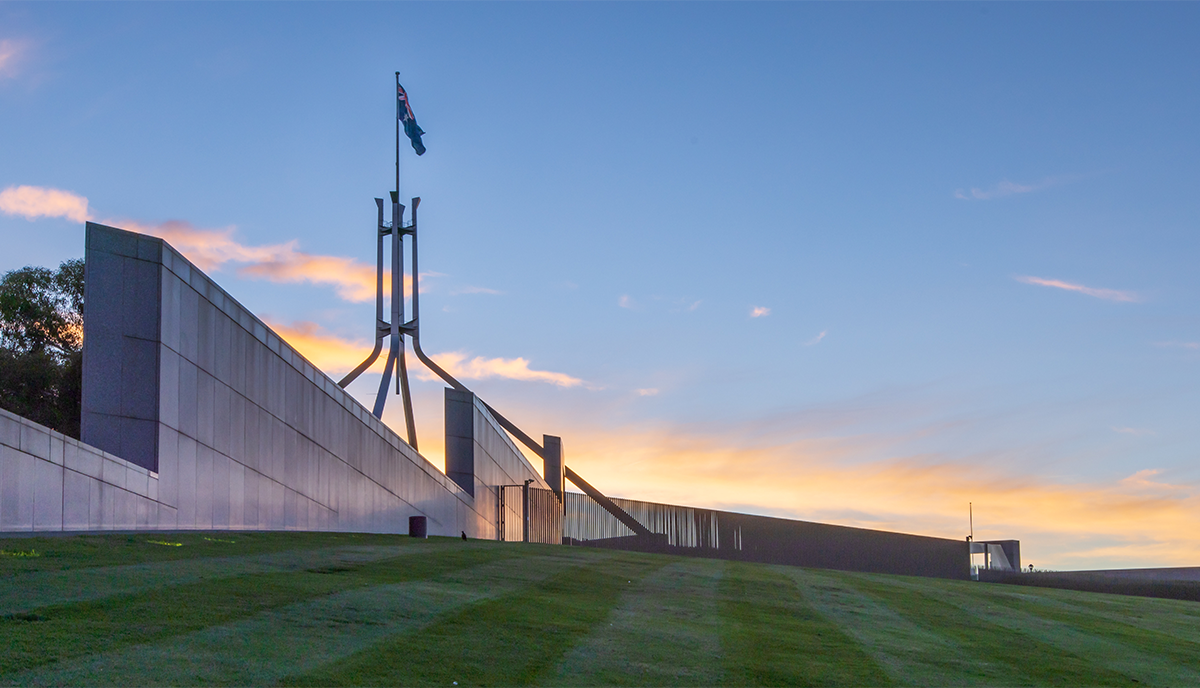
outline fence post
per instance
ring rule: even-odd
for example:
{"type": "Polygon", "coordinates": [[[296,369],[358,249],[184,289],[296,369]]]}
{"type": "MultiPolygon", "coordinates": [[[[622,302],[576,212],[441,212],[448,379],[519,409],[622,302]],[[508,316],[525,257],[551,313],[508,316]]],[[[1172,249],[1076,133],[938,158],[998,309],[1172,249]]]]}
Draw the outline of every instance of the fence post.
{"type": "Polygon", "coordinates": [[[527,478],[522,486],[523,517],[522,521],[523,527],[523,542],[529,543],[530,539],[530,483],[534,481],[527,478]]]}

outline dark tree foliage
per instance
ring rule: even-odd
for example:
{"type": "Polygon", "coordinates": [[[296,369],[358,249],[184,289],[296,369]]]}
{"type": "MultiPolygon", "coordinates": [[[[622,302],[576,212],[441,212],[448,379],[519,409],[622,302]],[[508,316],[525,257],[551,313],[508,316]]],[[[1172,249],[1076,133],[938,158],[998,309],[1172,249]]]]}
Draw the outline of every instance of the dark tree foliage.
{"type": "Polygon", "coordinates": [[[79,438],[81,394],[84,262],[78,259],[63,262],[57,271],[31,266],[8,272],[0,280],[0,407],[75,438],[79,438]]]}

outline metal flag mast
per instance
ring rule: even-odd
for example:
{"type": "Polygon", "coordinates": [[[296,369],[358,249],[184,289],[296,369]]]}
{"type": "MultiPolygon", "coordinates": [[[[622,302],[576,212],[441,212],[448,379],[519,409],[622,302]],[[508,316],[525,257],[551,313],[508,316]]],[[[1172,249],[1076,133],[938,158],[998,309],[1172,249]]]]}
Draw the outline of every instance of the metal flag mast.
{"type": "Polygon", "coordinates": [[[417,327],[416,298],[417,292],[415,242],[419,196],[412,199],[411,222],[407,226],[403,224],[404,206],[399,203],[400,181],[400,134],[401,110],[399,72],[396,72],[397,111],[396,120],[396,158],[395,169],[396,189],[390,192],[391,208],[391,223],[384,222],[384,200],[376,197],[377,215],[377,267],[376,340],[373,350],[363,362],[337,383],[344,389],[379,358],[384,338],[390,338],[389,351],[372,413],[381,420],[394,368],[396,373],[396,392],[402,396],[408,443],[417,450],[417,438],[405,358],[404,335],[415,335],[417,327]],[[414,318],[404,322],[404,285],[403,238],[407,235],[413,237],[413,256],[414,267],[412,296],[414,307],[414,318]],[[384,238],[391,236],[390,319],[384,321],[384,238]]]}
{"type": "MultiPolygon", "coordinates": [[[[391,192],[391,223],[384,222],[384,200],[376,197],[377,215],[377,269],[376,336],[374,348],[365,360],[338,383],[344,389],[372,365],[382,352],[383,339],[390,338],[389,351],[372,413],[381,420],[389,389],[391,376],[394,368],[397,376],[396,391],[402,396],[409,446],[418,449],[414,417],[406,367],[404,337],[410,335],[414,353],[421,362],[456,390],[471,393],[469,389],[443,369],[424,353],[421,347],[419,321],[419,287],[417,210],[421,200],[419,196],[411,198],[411,222],[403,225],[404,206],[399,203],[400,179],[400,133],[402,117],[406,114],[400,107],[408,107],[406,93],[404,103],[400,97],[403,92],[396,71],[397,107],[396,136],[396,190],[391,192]],[[412,284],[411,288],[412,320],[404,321],[404,285],[403,240],[405,236],[411,237],[412,284]],[[384,238],[391,236],[391,273],[390,320],[384,320],[384,238]]],[[[648,529],[564,464],[562,474],[638,536],[655,537],[648,529]]],[[[540,444],[484,401],[486,409],[505,430],[541,458],[547,459],[547,447],[540,444]]],[[[415,124],[410,111],[408,115],[416,133],[414,148],[419,155],[425,151],[418,137],[424,133],[415,124]]],[[[559,485],[556,491],[565,509],[565,500],[559,485]]]]}

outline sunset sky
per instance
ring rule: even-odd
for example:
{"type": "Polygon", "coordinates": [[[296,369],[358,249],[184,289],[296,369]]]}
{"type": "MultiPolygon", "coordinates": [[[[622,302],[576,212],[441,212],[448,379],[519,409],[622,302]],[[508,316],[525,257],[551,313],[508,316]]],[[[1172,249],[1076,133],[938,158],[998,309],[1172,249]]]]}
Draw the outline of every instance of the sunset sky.
{"type": "MultiPolygon", "coordinates": [[[[529,433],[562,435],[570,467],[611,495],[957,538],[968,533],[968,502],[974,503],[976,538],[1020,538],[1024,562],[1051,569],[1200,565],[1200,6],[1196,4],[782,3],[4,4],[0,6],[0,271],[81,257],[85,219],[163,236],[336,379],[360,361],[371,347],[374,201],[393,187],[395,70],[409,93],[429,153],[419,158],[403,146],[401,197],[421,196],[422,331],[425,348],[529,433]]],[[[414,379],[422,453],[441,464],[441,383],[422,373],[414,379]]],[[[371,373],[351,388],[369,408],[379,376],[371,373]]],[[[384,418],[402,433],[404,422],[394,397],[384,418]]]]}

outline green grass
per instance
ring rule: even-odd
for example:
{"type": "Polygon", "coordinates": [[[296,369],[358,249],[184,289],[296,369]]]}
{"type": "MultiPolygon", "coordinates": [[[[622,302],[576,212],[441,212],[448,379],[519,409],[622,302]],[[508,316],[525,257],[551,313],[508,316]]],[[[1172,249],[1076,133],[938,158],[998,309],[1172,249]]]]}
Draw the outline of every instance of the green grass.
{"type": "Polygon", "coordinates": [[[1200,604],[1049,589],[803,569],[577,548],[375,535],[288,533],[188,533],[0,539],[0,550],[39,555],[0,557],[0,685],[616,685],[1200,685],[1200,604]]]}

